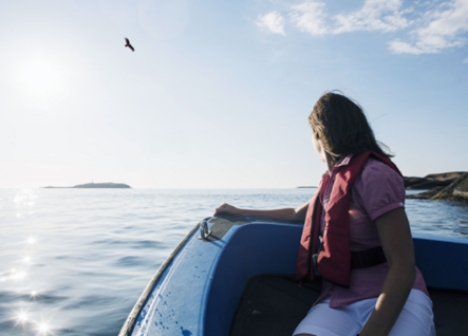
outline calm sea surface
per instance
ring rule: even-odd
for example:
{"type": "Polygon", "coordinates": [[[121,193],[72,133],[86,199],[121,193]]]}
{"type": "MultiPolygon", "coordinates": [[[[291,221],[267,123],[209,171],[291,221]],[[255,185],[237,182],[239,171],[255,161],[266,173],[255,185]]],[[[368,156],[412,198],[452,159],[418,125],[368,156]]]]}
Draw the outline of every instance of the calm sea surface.
{"type": "MultiPolygon", "coordinates": [[[[211,215],[216,207],[226,201],[239,207],[268,208],[296,206],[309,200],[314,189],[208,190],[62,189],[0,190],[0,335],[116,335],[137,299],[160,265],[189,230],[203,218],[211,215]]],[[[454,203],[416,200],[407,200],[406,206],[413,232],[439,236],[468,238],[468,208],[454,203]]]]}

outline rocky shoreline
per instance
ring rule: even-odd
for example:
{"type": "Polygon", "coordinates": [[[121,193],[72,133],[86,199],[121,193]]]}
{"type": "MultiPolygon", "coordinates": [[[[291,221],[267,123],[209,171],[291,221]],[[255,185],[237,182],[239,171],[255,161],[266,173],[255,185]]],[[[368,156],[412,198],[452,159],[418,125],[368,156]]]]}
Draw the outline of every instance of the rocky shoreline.
{"type": "Polygon", "coordinates": [[[424,177],[404,177],[405,188],[409,190],[427,190],[420,193],[406,196],[409,199],[425,199],[438,200],[461,201],[468,202],[468,172],[447,172],[449,173],[431,174],[424,177]]]}

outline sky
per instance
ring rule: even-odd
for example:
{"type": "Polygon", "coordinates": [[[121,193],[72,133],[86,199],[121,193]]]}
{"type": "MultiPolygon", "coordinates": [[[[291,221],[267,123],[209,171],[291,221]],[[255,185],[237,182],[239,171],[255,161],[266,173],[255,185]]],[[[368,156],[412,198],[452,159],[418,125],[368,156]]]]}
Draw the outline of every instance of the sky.
{"type": "Polygon", "coordinates": [[[313,149],[308,116],[318,98],[326,91],[339,90],[362,105],[378,139],[387,145],[395,155],[394,161],[406,177],[451,171],[468,171],[468,156],[466,152],[468,115],[468,0],[424,1],[377,0],[310,1],[252,0],[248,1],[170,0],[1,0],[0,9],[0,188],[34,188],[46,186],[70,186],[93,181],[126,183],[136,188],[290,188],[316,185],[326,168],[313,149]],[[136,52],[124,47],[124,37],[129,38],[136,52]]]}

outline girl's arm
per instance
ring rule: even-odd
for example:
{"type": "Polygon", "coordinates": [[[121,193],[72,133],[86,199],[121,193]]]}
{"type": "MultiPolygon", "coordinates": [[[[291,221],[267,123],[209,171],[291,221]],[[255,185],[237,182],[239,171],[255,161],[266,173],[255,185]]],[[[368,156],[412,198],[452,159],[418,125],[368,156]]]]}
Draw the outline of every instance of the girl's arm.
{"type": "Polygon", "coordinates": [[[214,216],[217,216],[221,214],[229,214],[243,216],[261,217],[274,219],[285,220],[304,221],[305,219],[309,203],[308,202],[296,208],[287,208],[267,210],[257,210],[245,209],[237,208],[226,203],[222,205],[215,210],[214,216]]]}
{"type": "Polygon", "coordinates": [[[376,219],[375,221],[383,249],[389,266],[389,270],[384,283],[381,293],[371,316],[360,333],[361,336],[369,336],[388,335],[403,308],[415,281],[416,274],[413,242],[410,230],[408,218],[403,208],[398,208],[387,213],[376,219]]]}

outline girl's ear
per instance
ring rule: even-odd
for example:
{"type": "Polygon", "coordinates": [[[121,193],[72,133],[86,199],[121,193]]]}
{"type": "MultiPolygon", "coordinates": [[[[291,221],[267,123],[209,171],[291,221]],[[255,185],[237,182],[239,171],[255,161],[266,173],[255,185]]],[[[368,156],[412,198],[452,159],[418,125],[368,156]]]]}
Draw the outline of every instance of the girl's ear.
{"type": "Polygon", "coordinates": [[[323,150],[323,151],[325,155],[325,161],[327,164],[328,169],[330,172],[332,171],[335,164],[336,163],[332,156],[327,151],[323,150]]]}
{"type": "Polygon", "coordinates": [[[313,133],[312,138],[312,140],[314,147],[322,162],[327,162],[326,153],[322,146],[321,142],[318,138],[317,139],[313,133]]]}

